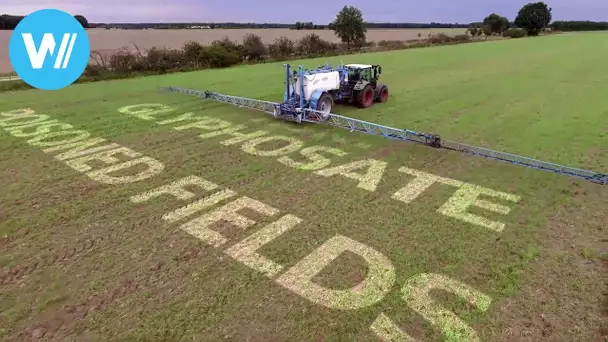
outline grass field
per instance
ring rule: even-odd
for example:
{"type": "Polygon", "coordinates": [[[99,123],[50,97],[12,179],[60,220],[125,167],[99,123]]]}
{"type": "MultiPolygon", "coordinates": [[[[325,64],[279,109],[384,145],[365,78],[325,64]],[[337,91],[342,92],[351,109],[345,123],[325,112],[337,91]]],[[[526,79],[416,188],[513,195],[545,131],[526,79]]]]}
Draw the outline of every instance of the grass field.
{"type": "MultiPolygon", "coordinates": [[[[315,33],[323,39],[332,42],[339,42],[339,38],[330,30],[301,30],[279,29],[201,29],[185,30],[181,29],[167,30],[119,30],[89,29],[87,31],[92,50],[99,52],[105,55],[125,47],[133,48],[133,44],[143,51],[153,47],[179,49],[188,41],[196,41],[202,44],[209,44],[214,41],[223,39],[227,37],[234,41],[241,42],[247,33],[252,33],[260,36],[266,44],[272,44],[277,37],[285,36],[293,40],[298,40],[308,34],[315,33]]],[[[403,41],[422,38],[428,38],[429,34],[443,33],[451,35],[464,34],[467,29],[369,29],[366,35],[367,41],[394,40],[403,41]],[[420,32],[421,37],[417,37],[420,32]]],[[[8,50],[0,51],[0,73],[7,73],[13,71],[8,55],[8,50]]],[[[12,31],[0,31],[0,46],[8,46],[12,31]]]]}
{"type": "MultiPolygon", "coordinates": [[[[58,92],[29,91],[0,94],[0,185],[3,190],[0,218],[1,251],[0,334],[6,340],[26,339],[217,340],[386,340],[599,341],[607,335],[602,313],[606,259],[607,188],[590,183],[517,166],[325,127],[277,122],[258,113],[175,94],[157,92],[157,86],[180,86],[276,101],[282,97],[283,68],[278,63],[71,86],[58,92]]],[[[330,58],[328,62],[378,63],[384,67],[383,81],[391,90],[389,102],[364,111],[340,106],[335,112],[394,126],[438,133],[444,138],[604,172],[608,163],[608,64],[608,36],[599,32],[330,58]]],[[[316,66],[325,60],[306,60],[305,66],[316,66]]]]}

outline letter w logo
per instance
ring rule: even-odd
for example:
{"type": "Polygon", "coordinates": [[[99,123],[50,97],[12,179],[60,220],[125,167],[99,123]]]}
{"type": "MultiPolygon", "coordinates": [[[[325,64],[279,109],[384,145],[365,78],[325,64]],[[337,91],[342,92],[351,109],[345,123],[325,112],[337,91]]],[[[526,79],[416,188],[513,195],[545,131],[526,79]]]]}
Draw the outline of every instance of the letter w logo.
{"type": "MultiPolygon", "coordinates": [[[[31,33],[23,33],[22,37],[33,69],[41,69],[43,66],[46,58],[47,52],[52,56],[55,55],[56,42],[52,33],[44,33],[39,49],[37,50],[31,33]]],[[[60,69],[58,68],[66,69],[69,63],[70,57],[77,37],[77,33],[64,33],[58,52],[55,57],[54,69],[60,69]]]]}

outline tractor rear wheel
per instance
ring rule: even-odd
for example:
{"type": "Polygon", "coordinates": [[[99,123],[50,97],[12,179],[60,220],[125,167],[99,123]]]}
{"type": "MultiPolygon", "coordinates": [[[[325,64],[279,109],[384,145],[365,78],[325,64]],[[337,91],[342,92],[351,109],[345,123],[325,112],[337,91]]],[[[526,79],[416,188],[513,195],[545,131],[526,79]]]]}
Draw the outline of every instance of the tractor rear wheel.
{"type": "Polygon", "coordinates": [[[323,93],[325,94],[322,94],[317,103],[317,108],[316,106],[315,110],[322,113],[320,114],[321,118],[317,112],[313,114],[315,119],[318,120],[326,120],[331,112],[334,104],[334,100],[332,95],[328,93],[323,93]]]}
{"type": "Polygon", "coordinates": [[[375,94],[372,85],[368,84],[363,88],[363,89],[357,92],[356,97],[356,104],[361,108],[367,108],[373,105],[375,94]]]}
{"type": "Polygon", "coordinates": [[[375,101],[378,102],[383,103],[387,101],[389,96],[388,87],[382,84],[378,83],[376,87],[375,97],[376,95],[375,101]]]}

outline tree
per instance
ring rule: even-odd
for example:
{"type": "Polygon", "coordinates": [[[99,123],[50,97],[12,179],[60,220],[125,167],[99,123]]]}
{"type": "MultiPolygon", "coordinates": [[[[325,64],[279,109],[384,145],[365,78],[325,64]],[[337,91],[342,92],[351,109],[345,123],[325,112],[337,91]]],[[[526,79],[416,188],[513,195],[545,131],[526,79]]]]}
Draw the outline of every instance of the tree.
{"type": "Polygon", "coordinates": [[[491,25],[484,25],[481,31],[486,37],[487,40],[487,37],[492,35],[492,29],[491,25]]]}
{"type": "Polygon", "coordinates": [[[301,30],[303,26],[301,22],[300,23],[299,21],[295,23],[295,29],[297,30],[301,30]]]}
{"type": "Polygon", "coordinates": [[[353,44],[356,46],[362,46],[365,41],[365,35],[366,29],[364,25],[364,19],[361,11],[353,6],[344,6],[340,12],[337,15],[334,21],[330,24],[336,34],[341,40],[344,43],[350,48],[353,44]]]}
{"type": "Polygon", "coordinates": [[[80,15],[75,15],[74,18],[80,22],[80,23],[85,29],[89,27],[89,25],[88,21],[84,16],[80,15]]]}
{"type": "Polygon", "coordinates": [[[474,25],[472,26],[468,29],[466,33],[470,33],[472,37],[475,37],[477,34],[478,28],[474,25]]]}
{"type": "Polygon", "coordinates": [[[502,34],[509,26],[509,22],[507,18],[499,15],[495,13],[493,13],[486,17],[483,21],[483,25],[486,26],[486,25],[490,26],[492,34],[493,33],[502,34]]]}
{"type": "Polygon", "coordinates": [[[551,9],[543,2],[538,2],[534,3],[528,3],[520,9],[514,23],[519,27],[525,29],[530,36],[536,36],[551,22],[552,18],[551,9]]]}

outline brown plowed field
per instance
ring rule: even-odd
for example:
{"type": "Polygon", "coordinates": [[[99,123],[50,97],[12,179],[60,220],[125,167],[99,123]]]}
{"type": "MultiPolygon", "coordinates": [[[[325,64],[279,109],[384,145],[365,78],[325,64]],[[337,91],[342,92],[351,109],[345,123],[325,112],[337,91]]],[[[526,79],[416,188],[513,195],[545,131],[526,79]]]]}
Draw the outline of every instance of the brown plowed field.
{"type": "MultiPolygon", "coordinates": [[[[286,36],[293,40],[297,40],[310,33],[315,33],[325,40],[338,41],[332,30],[302,30],[298,31],[286,29],[244,29],[182,30],[118,30],[90,29],[88,32],[92,50],[109,52],[134,43],[141,49],[147,49],[154,47],[180,48],[185,42],[192,40],[204,43],[208,43],[226,37],[239,42],[248,33],[253,33],[261,36],[266,43],[271,43],[280,36],[286,36]]],[[[368,41],[393,40],[404,40],[417,39],[419,32],[425,38],[431,33],[463,34],[466,29],[376,29],[368,30],[367,37],[368,41]]],[[[0,73],[11,73],[13,69],[9,60],[8,48],[0,50],[0,73]]],[[[7,47],[9,42],[12,31],[0,31],[0,46],[7,47]]]]}

